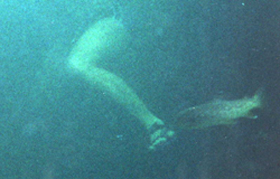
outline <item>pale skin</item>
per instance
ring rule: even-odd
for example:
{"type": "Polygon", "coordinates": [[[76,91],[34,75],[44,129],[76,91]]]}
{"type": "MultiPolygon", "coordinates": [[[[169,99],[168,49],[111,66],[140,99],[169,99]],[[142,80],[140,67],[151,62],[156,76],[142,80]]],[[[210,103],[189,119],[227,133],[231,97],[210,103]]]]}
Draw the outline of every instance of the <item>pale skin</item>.
{"type": "MultiPolygon", "coordinates": [[[[97,66],[98,62],[110,58],[120,57],[128,47],[130,40],[129,33],[126,31],[121,22],[113,18],[107,18],[97,22],[84,33],[76,43],[69,55],[68,60],[70,68],[76,71],[95,88],[97,88],[107,94],[118,103],[128,110],[128,112],[135,116],[145,127],[149,131],[151,127],[155,124],[160,126],[164,126],[164,122],[153,114],[147,108],[143,102],[131,88],[126,84],[124,80],[112,73],[104,69],[97,66]]],[[[174,135],[174,131],[169,131],[158,129],[151,134],[150,137],[151,144],[149,148],[151,150],[155,149],[157,145],[162,143],[174,135]]]]}

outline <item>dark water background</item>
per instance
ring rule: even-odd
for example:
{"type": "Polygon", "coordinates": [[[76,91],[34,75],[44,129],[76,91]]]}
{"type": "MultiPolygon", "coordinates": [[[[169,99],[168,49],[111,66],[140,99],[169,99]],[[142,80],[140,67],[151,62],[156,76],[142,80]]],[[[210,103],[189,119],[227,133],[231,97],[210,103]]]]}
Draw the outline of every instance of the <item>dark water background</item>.
{"type": "Polygon", "coordinates": [[[157,1],[139,0],[118,1],[100,0],[63,1],[59,0],[10,0],[0,2],[0,85],[1,89],[0,98],[1,107],[0,120],[0,178],[6,179],[31,178],[53,179],[57,178],[94,179],[116,178],[163,179],[271,179],[279,178],[280,174],[280,102],[279,96],[280,82],[280,33],[280,2],[270,0],[240,1],[204,0],[200,1],[162,0],[157,1]],[[91,24],[103,18],[113,16],[120,19],[133,37],[131,47],[121,59],[108,59],[100,64],[105,68],[122,77],[137,93],[154,113],[165,121],[168,125],[172,125],[173,116],[181,109],[202,103],[220,97],[227,99],[234,99],[252,95],[259,87],[264,87],[269,105],[266,110],[259,112],[259,118],[255,120],[244,120],[232,127],[214,127],[204,131],[179,132],[176,140],[165,148],[152,154],[146,150],[148,143],[148,135],[139,122],[124,109],[107,96],[89,86],[84,80],[67,70],[66,59],[74,43],[91,24]]]}

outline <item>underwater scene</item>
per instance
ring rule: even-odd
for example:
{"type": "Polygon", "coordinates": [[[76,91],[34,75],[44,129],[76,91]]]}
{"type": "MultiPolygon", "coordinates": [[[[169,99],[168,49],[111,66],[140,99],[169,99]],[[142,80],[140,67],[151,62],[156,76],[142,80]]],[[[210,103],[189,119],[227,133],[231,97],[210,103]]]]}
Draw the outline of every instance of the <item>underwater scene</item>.
{"type": "Polygon", "coordinates": [[[213,0],[59,0],[1,0],[0,5],[0,111],[0,179],[7,179],[254,179],[280,179],[280,6],[280,2],[271,0],[237,0],[231,1],[213,0]]]}

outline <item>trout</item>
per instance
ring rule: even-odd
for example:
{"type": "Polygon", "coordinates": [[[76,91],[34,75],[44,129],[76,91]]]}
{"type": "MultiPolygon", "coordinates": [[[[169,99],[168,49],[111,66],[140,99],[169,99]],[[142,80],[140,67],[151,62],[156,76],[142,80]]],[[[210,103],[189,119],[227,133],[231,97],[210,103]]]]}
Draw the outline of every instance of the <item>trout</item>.
{"type": "Polygon", "coordinates": [[[232,125],[237,123],[237,119],[244,118],[256,119],[258,116],[254,114],[253,110],[263,108],[264,104],[263,103],[264,99],[262,90],[258,90],[252,98],[245,97],[241,99],[233,100],[214,100],[207,103],[189,108],[178,113],[176,118],[175,125],[180,128],[185,130],[196,129],[204,129],[212,126],[223,125],[232,125]]]}

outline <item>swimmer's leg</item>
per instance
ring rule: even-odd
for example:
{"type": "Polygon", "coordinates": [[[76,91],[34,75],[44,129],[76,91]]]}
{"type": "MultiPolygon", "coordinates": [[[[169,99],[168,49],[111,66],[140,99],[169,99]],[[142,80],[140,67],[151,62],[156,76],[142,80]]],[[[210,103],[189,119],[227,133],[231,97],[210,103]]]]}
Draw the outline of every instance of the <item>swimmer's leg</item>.
{"type": "Polygon", "coordinates": [[[120,22],[113,18],[108,18],[98,22],[83,34],[72,50],[68,59],[69,64],[71,68],[77,71],[94,87],[105,92],[113,98],[117,102],[129,111],[132,115],[136,116],[147,129],[149,131],[151,144],[150,148],[151,151],[174,135],[174,132],[166,129],[163,121],[158,118],[150,112],[136,94],[122,79],[108,71],[101,68],[96,67],[96,63],[101,60],[112,57],[116,57],[119,54],[124,52],[128,45],[128,34],[120,22]]]}

